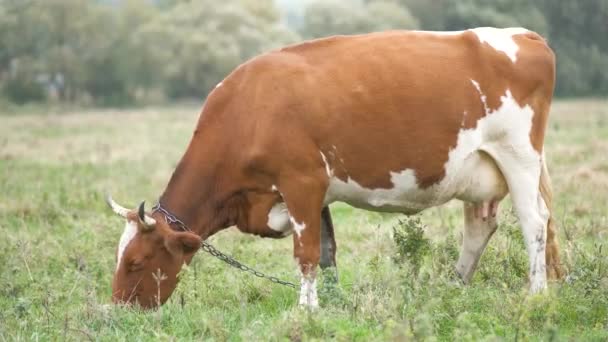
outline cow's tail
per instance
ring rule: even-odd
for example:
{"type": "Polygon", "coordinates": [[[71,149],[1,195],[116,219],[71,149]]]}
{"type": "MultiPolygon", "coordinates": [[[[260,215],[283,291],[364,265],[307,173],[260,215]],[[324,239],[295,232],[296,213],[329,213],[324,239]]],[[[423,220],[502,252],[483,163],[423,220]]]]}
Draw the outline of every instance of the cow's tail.
{"type": "Polygon", "coordinates": [[[546,257],[547,277],[551,279],[560,279],[564,276],[559,254],[559,245],[557,237],[557,231],[553,214],[552,201],[552,192],[551,181],[546,164],[545,158],[543,154],[540,181],[539,187],[541,195],[548,209],[550,214],[547,225],[546,257]]]}

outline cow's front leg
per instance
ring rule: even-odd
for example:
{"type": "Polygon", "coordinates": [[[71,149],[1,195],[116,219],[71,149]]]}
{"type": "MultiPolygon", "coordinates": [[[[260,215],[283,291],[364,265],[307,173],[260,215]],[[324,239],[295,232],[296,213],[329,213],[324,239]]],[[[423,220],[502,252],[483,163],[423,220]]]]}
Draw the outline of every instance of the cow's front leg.
{"type": "Polygon", "coordinates": [[[303,263],[301,259],[298,259],[300,269],[301,273],[301,285],[299,299],[299,306],[306,307],[312,309],[318,308],[319,305],[317,291],[316,267],[313,263],[315,262],[310,260],[303,263]]]}
{"type": "Polygon", "coordinates": [[[320,215],[315,216],[311,214],[300,220],[292,216],[294,231],[293,237],[294,245],[294,256],[299,266],[301,274],[301,287],[299,301],[299,305],[311,308],[318,307],[316,270],[320,260],[320,234],[320,215]]]}
{"type": "Polygon", "coordinates": [[[300,305],[310,308],[318,308],[316,270],[320,260],[321,234],[321,215],[324,193],[326,186],[322,181],[317,182],[314,178],[298,177],[298,182],[282,183],[279,187],[289,211],[289,216],[293,229],[294,256],[298,264],[301,274],[301,287],[299,301],[300,305]]]}

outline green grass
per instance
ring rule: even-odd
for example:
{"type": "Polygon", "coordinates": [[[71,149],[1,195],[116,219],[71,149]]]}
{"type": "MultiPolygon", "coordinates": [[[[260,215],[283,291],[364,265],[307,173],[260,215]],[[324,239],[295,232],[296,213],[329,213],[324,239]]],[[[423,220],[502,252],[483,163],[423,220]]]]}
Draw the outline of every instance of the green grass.
{"type": "MultiPolygon", "coordinates": [[[[426,244],[409,258],[400,258],[403,239],[393,239],[393,227],[404,229],[398,222],[403,216],[365,212],[340,204],[332,206],[338,243],[339,285],[320,287],[321,309],[313,313],[297,308],[295,291],[240,272],[201,252],[196,256],[170,301],[158,311],[146,312],[108,305],[117,243],[124,223],[107,209],[101,197],[108,189],[120,203],[133,206],[144,198],[151,204],[164,188],[170,174],[190,138],[199,108],[189,107],[120,111],[96,111],[0,116],[0,340],[257,340],[396,340],[413,339],[436,340],[608,340],[608,102],[583,100],[555,103],[547,139],[547,153],[555,191],[555,211],[560,230],[562,259],[569,272],[567,280],[551,284],[547,295],[527,296],[527,259],[518,225],[508,203],[502,205],[499,229],[489,245],[471,286],[460,286],[451,271],[458,254],[462,216],[459,202],[419,214],[425,233],[404,245],[426,244]]],[[[290,239],[268,240],[245,235],[233,229],[225,231],[210,239],[218,248],[261,270],[297,282],[290,239]]]]}

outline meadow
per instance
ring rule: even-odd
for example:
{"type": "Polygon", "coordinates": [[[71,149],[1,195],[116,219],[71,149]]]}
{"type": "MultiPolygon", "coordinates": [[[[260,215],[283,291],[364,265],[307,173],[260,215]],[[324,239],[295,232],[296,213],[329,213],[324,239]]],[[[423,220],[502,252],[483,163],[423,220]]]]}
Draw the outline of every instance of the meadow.
{"type": "MultiPolygon", "coordinates": [[[[255,341],[260,340],[364,340],[443,340],[608,341],[608,100],[560,100],[553,105],[545,148],[553,183],[562,262],[568,274],[564,280],[551,282],[546,295],[527,295],[527,259],[519,227],[508,200],[501,205],[500,224],[481,261],[472,283],[465,287],[457,281],[452,270],[458,254],[462,228],[462,206],[457,200],[414,217],[361,211],[342,204],[332,205],[338,248],[339,284],[322,282],[320,289],[321,308],[314,313],[298,308],[296,291],[238,271],[200,251],[191,265],[180,274],[181,282],[169,302],[159,310],[148,312],[110,305],[110,284],[115,266],[115,252],[124,222],[107,208],[102,198],[108,190],[119,203],[133,207],[144,198],[150,206],[157,199],[190,138],[200,107],[187,105],[126,110],[31,109],[29,113],[0,113],[0,341],[27,340],[94,341],[179,340],[255,341]]],[[[258,269],[295,283],[298,279],[290,239],[274,240],[257,238],[229,229],[209,239],[217,248],[258,269]]]]}

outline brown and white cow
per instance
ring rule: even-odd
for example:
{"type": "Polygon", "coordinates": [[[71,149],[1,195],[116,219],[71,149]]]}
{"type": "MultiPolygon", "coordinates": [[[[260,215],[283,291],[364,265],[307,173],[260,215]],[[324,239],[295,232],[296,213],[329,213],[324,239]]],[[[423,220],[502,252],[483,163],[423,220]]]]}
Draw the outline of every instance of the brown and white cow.
{"type": "Polygon", "coordinates": [[[118,250],[118,262],[113,283],[113,299],[117,302],[137,301],[146,308],[164,303],[176,286],[176,276],[184,262],[189,263],[202,240],[233,224],[244,232],[269,237],[282,237],[293,233],[294,255],[302,271],[300,305],[318,306],[315,277],[317,266],[335,266],[335,244],[328,205],[338,200],[367,210],[413,213],[457,199],[464,201],[464,241],[456,269],[464,281],[469,282],[484,248],[497,227],[496,216],[499,203],[509,192],[523,232],[530,263],[530,290],[533,294],[547,288],[546,274],[561,276],[555,231],[551,222],[551,191],[543,151],[543,143],[554,85],[555,57],[543,37],[523,28],[480,28],[457,32],[396,31],[319,39],[269,52],[242,64],[212,91],[205,103],[191,141],[159,201],[163,208],[185,223],[193,232],[182,231],[160,211],[126,210],[110,200],[113,209],[128,220],[118,250]]]}

